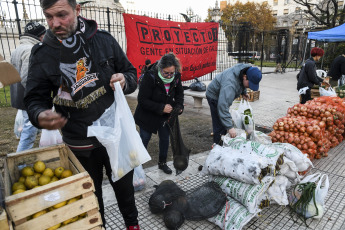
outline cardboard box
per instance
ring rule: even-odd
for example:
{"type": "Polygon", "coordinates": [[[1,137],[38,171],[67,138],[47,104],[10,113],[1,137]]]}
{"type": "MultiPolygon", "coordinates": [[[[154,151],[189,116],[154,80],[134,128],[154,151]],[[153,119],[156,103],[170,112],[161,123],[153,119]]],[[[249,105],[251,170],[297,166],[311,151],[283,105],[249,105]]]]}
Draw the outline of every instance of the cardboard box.
{"type": "Polygon", "coordinates": [[[13,65],[8,62],[0,55],[0,88],[2,88],[5,86],[13,84],[21,81],[21,79],[20,75],[13,65]]]}
{"type": "Polygon", "coordinates": [[[95,189],[91,178],[71,151],[65,144],[42,148],[38,148],[16,153],[8,154],[5,163],[5,204],[8,215],[16,230],[23,230],[46,229],[87,212],[86,217],[80,218],[75,222],[65,225],[63,229],[101,229],[102,222],[97,199],[94,193],[95,189]],[[61,166],[72,171],[73,175],[69,177],[20,193],[12,195],[11,190],[12,184],[19,180],[21,168],[27,166],[33,166],[34,163],[39,160],[44,162],[47,167],[54,169],[61,166]],[[54,205],[71,199],[79,196],[80,199],[57,209],[51,210],[36,218],[32,219],[32,215],[43,210],[47,210],[54,205]]]}

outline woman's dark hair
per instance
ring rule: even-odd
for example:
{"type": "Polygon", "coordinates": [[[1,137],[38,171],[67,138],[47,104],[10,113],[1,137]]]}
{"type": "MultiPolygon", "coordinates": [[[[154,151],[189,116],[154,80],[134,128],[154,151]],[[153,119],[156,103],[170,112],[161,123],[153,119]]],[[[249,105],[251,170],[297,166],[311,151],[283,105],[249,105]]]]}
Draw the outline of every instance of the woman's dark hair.
{"type": "MultiPolygon", "coordinates": [[[[50,8],[51,7],[57,2],[60,0],[40,0],[40,5],[43,11],[50,8]]],[[[76,0],[67,0],[69,5],[73,8],[71,9],[75,9],[77,4],[76,0]]]]}
{"type": "Polygon", "coordinates": [[[181,65],[179,60],[174,53],[171,52],[166,54],[158,61],[158,68],[162,70],[163,69],[168,67],[175,66],[176,70],[176,72],[181,72],[181,65]]]}

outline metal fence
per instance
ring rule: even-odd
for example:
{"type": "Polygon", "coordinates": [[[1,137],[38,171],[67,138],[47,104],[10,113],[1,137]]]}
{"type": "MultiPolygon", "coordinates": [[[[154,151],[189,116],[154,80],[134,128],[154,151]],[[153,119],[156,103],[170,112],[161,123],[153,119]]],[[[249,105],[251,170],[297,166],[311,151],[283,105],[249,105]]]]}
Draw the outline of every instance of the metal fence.
{"type": "MultiPolygon", "coordinates": [[[[45,18],[37,0],[27,0],[19,2],[15,0],[11,1],[5,0],[0,0],[0,54],[9,62],[11,53],[19,45],[19,35],[23,33],[25,25],[31,21],[37,21],[47,27],[45,18]]],[[[110,9],[109,7],[100,7],[91,3],[82,6],[81,15],[86,18],[91,18],[97,21],[99,28],[106,30],[112,34],[119,43],[123,50],[126,52],[126,43],[125,28],[122,14],[123,10],[110,9]]],[[[248,61],[249,55],[239,60],[230,51],[230,45],[224,31],[220,28],[218,39],[217,69],[213,72],[200,77],[200,80],[210,80],[218,73],[234,65],[239,61],[248,61]],[[234,56],[229,56],[231,54],[234,56]]],[[[275,60],[270,53],[277,53],[282,49],[276,39],[281,39],[275,32],[267,32],[256,38],[258,41],[255,49],[261,49],[266,55],[261,54],[261,60],[275,60]],[[272,39],[275,35],[276,40],[272,39]]],[[[160,19],[181,22],[185,22],[185,19],[179,15],[160,14],[149,12],[133,12],[129,11],[125,13],[143,15],[160,19]]],[[[0,90],[0,106],[9,103],[8,92],[8,88],[0,90]]],[[[245,34],[245,40],[246,44],[253,41],[253,38],[251,34],[245,34]]],[[[243,46],[239,49],[241,53],[251,53],[248,50],[250,46],[243,46]]],[[[290,55],[284,56],[284,63],[287,63],[290,55]]],[[[244,41],[243,37],[239,36],[238,39],[239,44],[244,41]]],[[[288,38],[283,45],[288,46],[288,38]]],[[[296,50],[302,50],[300,48],[296,50]]]]}

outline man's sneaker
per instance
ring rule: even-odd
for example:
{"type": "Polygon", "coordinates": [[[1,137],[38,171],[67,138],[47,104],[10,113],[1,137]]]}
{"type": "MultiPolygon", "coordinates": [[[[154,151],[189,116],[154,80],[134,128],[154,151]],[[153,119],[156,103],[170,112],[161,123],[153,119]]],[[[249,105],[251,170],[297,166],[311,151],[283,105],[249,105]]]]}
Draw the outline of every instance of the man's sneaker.
{"type": "Polygon", "coordinates": [[[127,230],[140,230],[140,229],[139,225],[134,225],[136,226],[131,226],[127,227],[127,230]]]}
{"type": "Polygon", "coordinates": [[[168,174],[172,174],[172,170],[168,167],[166,163],[163,163],[159,162],[158,164],[158,168],[162,170],[163,170],[164,173],[168,174]]]}

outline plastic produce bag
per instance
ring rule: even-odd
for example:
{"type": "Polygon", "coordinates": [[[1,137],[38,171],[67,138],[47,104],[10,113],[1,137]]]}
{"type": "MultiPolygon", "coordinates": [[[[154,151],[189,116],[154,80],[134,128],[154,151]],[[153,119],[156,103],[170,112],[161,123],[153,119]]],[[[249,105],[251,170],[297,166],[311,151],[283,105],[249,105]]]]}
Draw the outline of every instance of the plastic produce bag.
{"type": "Polygon", "coordinates": [[[244,129],[249,135],[253,133],[255,130],[255,125],[251,115],[243,115],[242,117],[242,121],[244,129]]]}
{"type": "Polygon", "coordinates": [[[239,230],[243,228],[250,220],[257,216],[258,211],[257,213],[251,213],[242,205],[239,202],[232,198],[228,196],[227,198],[228,200],[221,211],[214,217],[208,219],[208,221],[212,222],[218,226],[222,229],[227,230],[239,230]]]}
{"type": "Polygon", "coordinates": [[[59,144],[63,143],[62,137],[59,131],[60,130],[52,130],[42,129],[41,138],[40,137],[39,147],[43,147],[53,145],[59,144]]]}
{"type": "Polygon", "coordinates": [[[196,82],[192,83],[189,87],[190,89],[194,91],[198,91],[203,92],[201,91],[206,91],[206,85],[200,81],[199,82],[198,78],[195,78],[196,82]]]}
{"type": "Polygon", "coordinates": [[[220,175],[233,178],[237,180],[245,183],[254,184],[260,184],[261,179],[267,176],[273,175],[272,166],[269,159],[265,157],[254,154],[249,154],[248,152],[234,149],[230,147],[222,147],[216,144],[210,152],[204,164],[203,168],[201,172],[202,175],[220,175]]]}
{"type": "Polygon", "coordinates": [[[230,113],[233,121],[234,122],[234,126],[239,129],[242,129],[242,118],[240,112],[239,113],[238,109],[230,109],[230,113]]]}
{"type": "Polygon", "coordinates": [[[319,87],[320,96],[337,96],[336,92],[334,91],[332,87],[329,87],[327,90],[321,87],[319,87]]]}
{"type": "Polygon", "coordinates": [[[15,119],[14,130],[14,134],[15,134],[17,139],[20,139],[21,133],[23,129],[24,124],[24,120],[22,112],[22,110],[18,109],[15,119]]]}
{"type": "Polygon", "coordinates": [[[243,99],[241,99],[240,106],[239,104],[238,110],[241,115],[251,115],[252,117],[253,111],[253,110],[248,101],[243,99]]]}
{"type": "Polygon", "coordinates": [[[137,191],[143,190],[145,188],[146,182],[146,177],[145,172],[142,166],[142,165],[137,166],[139,167],[134,168],[133,181],[134,190],[137,191]]]}
{"type": "Polygon", "coordinates": [[[216,182],[221,188],[224,193],[233,198],[239,202],[247,208],[250,213],[256,213],[261,209],[267,206],[269,198],[265,194],[270,185],[274,182],[274,177],[269,176],[264,178],[261,183],[257,185],[247,184],[233,179],[220,176],[209,176],[209,180],[216,182]]]}
{"type": "Polygon", "coordinates": [[[121,178],[134,168],[150,160],[151,158],[143,144],[141,139],[136,129],[135,122],[119,82],[114,83],[115,89],[115,103],[107,109],[101,117],[90,126],[88,128],[87,137],[95,136],[106,149],[109,156],[112,172],[112,180],[115,182],[121,178]]]}
{"type": "Polygon", "coordinates": [[[308,175],[298,184],[294,188],[289,195],[289,202],[291,207],[294,211],[305,219],[312,218],[320,219],[324,213],[324,207],[325,197],[327,196],[329,185],[328,175],[324,174],[317,173],[317,174],[308,175]]]}

